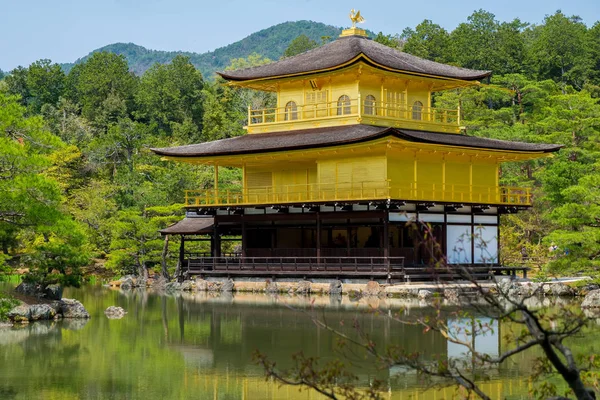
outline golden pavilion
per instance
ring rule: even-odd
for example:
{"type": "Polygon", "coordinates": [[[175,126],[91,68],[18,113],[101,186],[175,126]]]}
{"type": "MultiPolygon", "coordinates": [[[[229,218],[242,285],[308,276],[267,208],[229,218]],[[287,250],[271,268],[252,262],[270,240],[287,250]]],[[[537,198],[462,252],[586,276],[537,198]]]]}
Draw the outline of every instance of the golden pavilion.
{"type": "Polygon", "coordinates": [[[276,108],[248,109],[247,135],[185,146],[152,149],[166,160],[214,166],[214,188],[185,191],[186,219],[160,232],[181,235],[180,261],[186,273],[210,276],[327,277],[356,277],[402,279],[419,276],[431,258],[410,232],[411,221],[425,222],[442,250],[449,265],[493,268],[499,265],[499,215],[532,206],[530,189],[499,185],[499,170],[502,162],[538,159],[558,150],[560,145],[514,142],[467,136],[461,132],[461,109],[441,109],[432,105],[432,93],[477,84],[492,71],[471,70],[433,62],[395,50],[369,39],[365,31],[353,26],[333,41],[315,49],[265,65],[220,73],[231,85],[276,93],[276,108]],[[241,168],[243,181],[239,188],[219,188],[219,167],[241,168]],[[185,241],[203,237],[211,242],[211,254],[191,256],[185,252],[185,241]],[[233,254],[222,253],[222,238],[241,240],[241,248],[233,254]]]}

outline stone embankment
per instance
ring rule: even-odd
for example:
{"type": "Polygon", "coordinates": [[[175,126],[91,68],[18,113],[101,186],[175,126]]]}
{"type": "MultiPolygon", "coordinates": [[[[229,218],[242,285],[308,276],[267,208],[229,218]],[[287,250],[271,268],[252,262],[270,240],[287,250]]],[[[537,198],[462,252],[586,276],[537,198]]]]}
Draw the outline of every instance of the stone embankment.
{"type": "Polygon", "coordinates": [[[194,280],[186,280],[182,282],[168,282],[161,277],[144,281],[128,275],[120,280],[111,282],[108,286],[119,287],[123,290],[146,287],[168,292],[210,292],[217,293],[238,292],[275,294],[280,293],[303,295],[313,294],[330,295],[346,294],[352,298],[373,297],[413,298],[428,302],[436,298],[443,298],[452,303],[459,303],[474,297],[481,291],[494,293],[511,298],[534,297],[563,297],[584,296],[589,292],[600,287],[592,284],[582,287],[576,287],[556,281],[542,283],[513,280],[509,278],[504,278],[497,281],[483,281],[476,287],[469,283],[460,282],[442,283],[382,284],[375,281],[360,283],[335,280],[313,282],[304,280],[296,281],[277,281],[252,279],[242,280],[223,279],[219,280],[205,280],[198,278],[194,280]]]}

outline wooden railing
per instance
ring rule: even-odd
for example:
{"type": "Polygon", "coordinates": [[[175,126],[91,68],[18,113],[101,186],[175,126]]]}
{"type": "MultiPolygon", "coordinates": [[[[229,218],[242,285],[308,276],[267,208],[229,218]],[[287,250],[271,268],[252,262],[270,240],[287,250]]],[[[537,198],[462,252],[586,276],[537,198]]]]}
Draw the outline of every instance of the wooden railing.
{"type": "Polygon", "coordinates": [[[302,105],[257,109],[248,108],[248,127],[285,123],[332,119],[348,117],[369,118],[372,122],[381,119],[381,122],[392,126],[394,121],[409,121],[413,123],[424,123],[457,128],[460,123],[460,112],[456,109],[446,109],[422,106],[414,106],[403,103],[393,103],[364,101],[359,98],[343,102],[334,101],[302,105]]]}
{"type": "Polygon", "coordinates": [[[405,184],[397,184],[387,181],[372,182],[325,184],[300,184],[294,185],[225,189],[187,190],[185,194],[185,206],[190,207],[264,205],[289,204],[311,202],[346,202],[394,199],[400,200],[491,204],[508,205],[531,205],[531,193],[529,188],[444,184],[415,183],[405,184]]]}
{"type": "MultiPolygon", "coordinates": [[[[389,282],[395,279],[407,282],[429,280],[480,279],[491,279],[494,273],[499,269],[508,270],[494,265],[468,266],[451,266],[447,268],[436,268],[424,266],[405,266],[405,257],[343,257],[243,257],[237,254],[219,257],[188,258],[185,273],[189,276],[195,275],[218,276],[246,276],[293,277],[305,276],[320,277],[357,277],[384,278],[389,282]]],[[[516,271],[508,271],[514,274],[516,271]]]]}
{"type": "Polygon", "coordinates": [[[229,257],[204,257],[187,260],[187,275],[202,274],[263,275],[301,275],[305,274],[318,275],[374,276],[381,276],[390,279],[396,276],[404,276],[404,257],[277,257],[229,257]]]}

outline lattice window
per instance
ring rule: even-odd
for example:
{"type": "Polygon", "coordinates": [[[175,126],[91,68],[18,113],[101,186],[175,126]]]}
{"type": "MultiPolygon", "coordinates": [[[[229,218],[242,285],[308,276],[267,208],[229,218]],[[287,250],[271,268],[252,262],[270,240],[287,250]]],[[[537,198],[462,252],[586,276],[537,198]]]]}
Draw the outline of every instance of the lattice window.
{"type": "Polygon", "coordinates": [[[345,95],[343,95],[339,97],[337,104],[337,115],[346,115],[351,114],[351,104],[349,96],[345,95]]]}
{"type": "Polygon", "coordinates": [[[285,121],[296,120],[298,119],[297,106],[295,102],[291,101],[286,104],[285,109],[284,119],[285,121]]]}
{"type": "Polygon", "coordinates": [[[326,103],[327,101],[327,90],[322,90],[318,91],[314,91],[306,93],[306,104],[315,104],[326,103]]]}
{"type": "Polygon", "coordinates": [[[422,103],[419,101],[415,101],[415,102],[412,107],[412,119],[416,120],[420,120],[422,119],[422,115],[423,103],[422,103]]]}
{"type": "Polygon", "coordinates": [[[367,95],[364,102],[364,114],[367,115],[376,115],[376,109],[375,105],[376,101],[375,97],[371,95],[367,95]]]}

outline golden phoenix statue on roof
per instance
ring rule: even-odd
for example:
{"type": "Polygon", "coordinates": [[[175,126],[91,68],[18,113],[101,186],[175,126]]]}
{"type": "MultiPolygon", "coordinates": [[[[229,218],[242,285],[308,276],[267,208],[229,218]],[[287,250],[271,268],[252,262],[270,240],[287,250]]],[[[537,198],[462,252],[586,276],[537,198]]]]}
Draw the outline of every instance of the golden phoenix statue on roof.
{"type": "Polygon", "coordinates": [[[361,10],[356,11],[353,9],[352,9],[349,16],[352,22],[352,28],[356,28],[356,23],[360,23],[364,22],[364,18],[361,16],[360,11],[361,10]]]}

